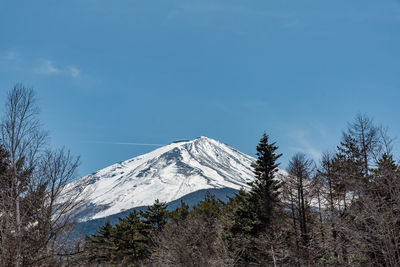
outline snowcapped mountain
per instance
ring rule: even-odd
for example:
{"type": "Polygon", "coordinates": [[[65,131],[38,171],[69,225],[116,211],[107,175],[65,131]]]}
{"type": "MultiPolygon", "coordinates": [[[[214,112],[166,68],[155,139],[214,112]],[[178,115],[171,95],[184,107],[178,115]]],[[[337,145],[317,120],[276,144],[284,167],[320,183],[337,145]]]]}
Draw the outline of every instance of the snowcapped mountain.
{"type": "Polygon", "coordinates": [[[81,221],[101,218],[122,212],[129,209],[153,204],[156,199],[167,202],[171,202],[191,193],[204,189],[232,188],[233,189],[248,188],[248,182],[253,180],[251,164],[255,159],[220,142],[206,137],[200,137],[193,140],[175,142],[143,155],[115,164],[84,177],[68,185],[71,195],[81,191],[87,196],[88,203],[81,211],[79,216],[81,221]]]}

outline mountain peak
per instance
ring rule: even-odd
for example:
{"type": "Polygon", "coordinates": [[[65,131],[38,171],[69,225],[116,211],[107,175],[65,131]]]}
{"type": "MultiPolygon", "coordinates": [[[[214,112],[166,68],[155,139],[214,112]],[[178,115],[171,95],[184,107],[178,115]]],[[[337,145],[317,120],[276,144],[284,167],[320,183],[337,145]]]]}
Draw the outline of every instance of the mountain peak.
{"type": "Polygon", "coordinates": [[[80,179],[69,185],[78,189],[85,185],[85,191],[90,192],[85,220],[105,217],[131,208],[153,204],[156,199],[167,202],[175,200],[185,195],[199,190],[217,188],[230,188],[235,189],[248,188],[248,182],[253,181],[253,175],[251,165],[253,158],[211,138],[202,136],[192,140],[179,140],[157,149],[149,153],[112,165],[80,179]]]}
{"type": "Polygon", "coordinates": [[[181,143],[195,142],[202,141],[207,141],[205,142],[209,141],[218,142],[218,141],[208,137],[204,136],[200,136],[196,138],[191,140],[189,139],[181,139],[170,142],[172,143],[170,144],[181,143]]]}
{"type": "Polygon", "coordinates": [[[193,140],[215,140],[213,139],[205,136],[201,136],[199,137],[198,137],[195,139],[193,140]]]}

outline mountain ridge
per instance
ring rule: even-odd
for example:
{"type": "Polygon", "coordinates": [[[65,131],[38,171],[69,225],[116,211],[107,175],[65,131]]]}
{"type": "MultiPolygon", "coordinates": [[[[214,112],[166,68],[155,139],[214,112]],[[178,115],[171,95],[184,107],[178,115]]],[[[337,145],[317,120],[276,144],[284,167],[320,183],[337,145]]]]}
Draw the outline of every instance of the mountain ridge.
{"type": "Polygon", "coordinates": [[[81,208],[77,214],[78,221],[86,221],[105,217],[138,207],[152,205],[156,199],[165,202],[171,202],[191,193],[201,190],[208,189],[229,188],[237,190],[241,188],[249,189],[248,183],[254,179],[251,165],[255,159],[223,143],[207,137],[202,136],[192,140],[179,140],[145,154],[111,165],[75,181],[68,185],[69,194],[81,193],[87,197],[87,204],[81,208]]]}

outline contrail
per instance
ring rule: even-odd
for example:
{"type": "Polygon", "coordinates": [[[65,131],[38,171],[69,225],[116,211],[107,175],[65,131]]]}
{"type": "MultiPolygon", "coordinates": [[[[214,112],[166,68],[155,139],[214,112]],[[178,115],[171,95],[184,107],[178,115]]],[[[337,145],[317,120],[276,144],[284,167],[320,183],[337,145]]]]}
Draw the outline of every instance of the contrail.
{"type": "Polygon", "coordinates": [[[107,144],[116,145],[123,145],[140,146],[163,146],[166,144],[158,144],[146,143],[128,142],[111,142],[93,141],[89,141],[89,143],[107,144]]]}

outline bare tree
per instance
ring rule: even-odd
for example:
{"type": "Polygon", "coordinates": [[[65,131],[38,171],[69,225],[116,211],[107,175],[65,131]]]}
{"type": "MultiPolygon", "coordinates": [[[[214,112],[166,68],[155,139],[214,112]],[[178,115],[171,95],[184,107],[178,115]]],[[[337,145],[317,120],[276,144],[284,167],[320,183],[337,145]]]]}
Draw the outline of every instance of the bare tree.
{"type": "Polygon", "coordinates": [[[228,245],[223,237],[222,230],[222,225],[218,224],[209,225],[205,222],[196,218],[189,218],[177,226],[169,225],[156,237],[157,245],[151,257],[152,264],[149,266],[233,266],[235,257],[231,255],[228,249],[228,245]]]}
{"type": "MultiPolygon", "coordinates": [[[[300,245],[301,256],[305,261],[309,261],[308,248],[310,239],[310,235],[308,221],[308,214],[310,214],[311,188],[312,184],[311,181],[314,163],[310,160],[302,153],[298,153],[293,156],[289,163],[288,172],[289,176],[286,182],[286,185],[290,194],[293,222],[293,226],[297,228],[296,221],[298,221],[299,230],[300,234],[301,246],[300,245]]],[[[294,230],[297,235],[297,229],[294,229],[294,230]]]]}
{"type": "Polygon", "coordinates": [[[391,155],[384,154],[378,162],[378,167],[373,170],[374,181],[369,186],[367,194],[364,194],[356,204],[353,213],[357,215],[349,223],[345,224],[346,230],[352,238],[349,246],[353,254],[357,256],[360,262],[367,266],[398,266],[400,259],[400,193],[400,170],[393,160],[391,155]]]}
{"type": "Polygon", "coordinates": [[[348,127],[347,131],[343,133],[343,140],[351,138],[355,141],[354,143],[361,155],[364,169],[364,175],[368,176],[372,161],[378,157],[381,150],[382,146],[381,134],[383,133],[378,127],[374,125],[373,120],[364,114],[358,114],[355,119],[353,123],[348,123],[348,127]]]}
{"type": "MultiPolygon", "coordinates": [[[[389,132],[389,128],[387,127],[382,127],[382,125],[379,129],[379,135],[381,142],[380,148],[379,150],[380,152],[378,156],[380,156],[384,154],[388,155],[392,155],[393,149],[393,144],[396,139],[391,137],[388,132],[389,132]]],[[[379,158],[376,158],[376,162],[379,163],[379,158]]]]}
{"type": "Polygon", "coordinates": [[[28,89],[17,83],[7,96],[4,114],[0,128],[0,142],[8,153],[8,169],[3,175],[0,217],[2,226],[1,230],[2,264],[6,265],[11,263],[15,266],[41,266],[54,264],[54,255],[61,252],[59,247],[69,224],[71,212],[78,204],[77,200],[78,196],[72,196],[67,199],[61,197],[65,194],[65,187],[76,175],[79,159],[74,157],[63,149],[56,151],[49,150],[46,145],[47,133],[41,130],[40,123],[38,118],[39,110],[36,104],[34,93],[32,89],[28,89]]]}

